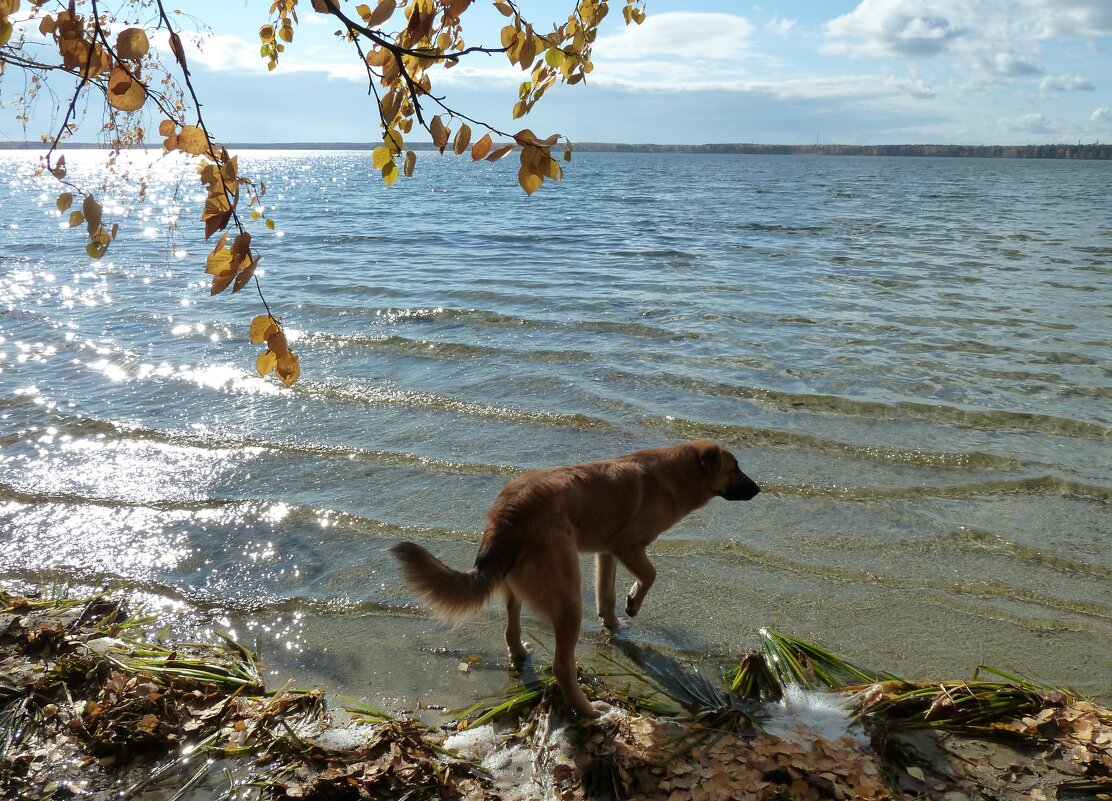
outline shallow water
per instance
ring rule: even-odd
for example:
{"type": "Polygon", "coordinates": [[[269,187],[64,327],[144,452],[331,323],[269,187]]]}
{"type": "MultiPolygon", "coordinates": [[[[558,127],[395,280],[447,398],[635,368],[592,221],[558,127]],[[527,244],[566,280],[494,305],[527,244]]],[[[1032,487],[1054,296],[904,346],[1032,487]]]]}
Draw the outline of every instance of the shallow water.
{"type": "MultiPolygon", "coordinates": [[[[768,623],[879,668],[915,676],[963,677],[985,663],[1112,697],[1112,279],[1112,225],[1106,213],[1109,163],[872,158],[577,154],[565,181],[526,199],[515,186],[512,164],[471,166],[423,154],[416,177],[387,191],[371,175],[368,152],[252,152],[240,161],[272,187],[266,201],[279,232],[258,231],[267,297],[303,358],[303,378],[290,392],[255,376],[246,325],[262,308],[251,291],[209,299],[203,266],[208,247],[195,232],[200,186],[179,162],[156,159],[146,203],[136,212],[106,209],[123,228],[106,261],[93,264],[54,210],[54,182],[31,178],[32,156],[0,153],[0,578],[132,586],[256,639],[274,671],[387,703],[454,702],[506,682],[497,613],[448,631],[416,608],[384,549],[402,537],[424,543],[453,566],[470,566],[486,509],[507,477],[531,468],[570,463],[708,435],[729,446],[765,491],[752,503],[713,502],[652,546],[660,577],[636,623],[619,635],[682,653],[726,659],[755,644],[757,628],[768,623]],[[478,653],[485,668],[461,674],[459,656],[478,653]]],[[[588,612],[580,655],[607,654],[607,636],[588,612]]],[[[70,176],[88,174],[97,154],[71,154],[70,176]]],[[[550,635],[535,621],[529,635],[543,646],[550,635]]]]}

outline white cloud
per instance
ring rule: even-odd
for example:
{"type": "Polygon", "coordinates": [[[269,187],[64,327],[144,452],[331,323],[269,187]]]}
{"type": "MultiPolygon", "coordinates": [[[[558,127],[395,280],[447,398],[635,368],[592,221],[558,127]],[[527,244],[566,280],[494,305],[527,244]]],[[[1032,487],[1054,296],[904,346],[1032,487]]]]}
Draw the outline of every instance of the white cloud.
{"type": "Polygon", "coordinates": [[[1001,52],[978,58],[977,62],[984,71],[992,75],[1003,78],[1017,78],[1040,74],[1043,69],[1032,62],[1013,53],[1001,52]]]}
{"type": "Polygon", "coordinates": [[[1107,0],[1027,0],[1032,16],[1037,22],[1040,38],[1093,38],[1112,35],[1112,3],[1107,0]]]}
{"type": "MultiPolygon", "coordinates": [[[[268,73],[267,61],[259,55],[258,44],[248,42],[239,36],[224,34],[196,34],[182,31],[181,36],[187,47],[187,57],[191,64],[201,64],[215,71],[254,74],[268,73]]],[[[366,70],[353,51],[343,52],[334,48],[318,52],[308,47],[304,51],[292,50],[280,57],[276,72],[297,73],[315,72],[324,74],[329,78],[364,82],[368,79],[366,70]]],[[[156,44],[165,52],[169,53],[167,38],[163,35],[156,44]]]]}
{"type": "Polygon", "coordinates": [[[1112,125],[1112,109],[1105,107],[1094,109],[1090,117],[1091,122],[1103,125],[1112,125]]]}
{"type": "Polygon", "coordinates": [[[787,36],[794,28],[798,20],[795,18],[790,19],[777,17],[765,23],[765,29],[774,34],[781,36],[787,36]]]}
{"type": "Polygon", "coordinates": [[[863,0],[853,11],[832,20],[826,24],[826,34],[835,41],[823,48],[826,52],[863,57],[930,57],[945,52],[953,41],[964,34],[962,28],[951,19],[944,3],[925,3],[914,0],[863,0]]]}
{"type": "Polygon", "coordinates": [[[595,60],[635,60],[665,56],[678,57],[687,60],[741,60],[751,48],[749,39],[755,28],[745,17],[721,13],[665,12],[658,14],[649,14],[643,25],[626,27],[617,34],[599,37],[594,46],[595,60]]]}
{"type": "Polygon", "coordinates": [[[821,50],[826,53],[868,58],[917,58],[956,57],[955,65],[993,80],[1024,78],[1043,72],[1036,59],[1043,55],[1044,43],[1056,39],[1088,39],[1092,45],[1096,39],[1112,34],[1112,0],[904,0],[861,0],[853,10],[828,22],[824,29],[829,41],[821,50]]]}
{"type": "Polygon", "coordinates": [[[1011,121],[1009,126],[1014,130],[1028,133],[1039,134],[1046,134],[1050,133],[1052,129],[1050,121],[1041,113],[1032,113],[1017,118],[1011,121]]]}
{"type": "Polygon", "coordinates": [[[1088,80],[1081,76],[1060,75],[1058,76],[1048,76],[1043,78],[1040,83],[1039,88],[1043,93],[1077,91],[1095,91],[1094,85],[1088,80]]]}

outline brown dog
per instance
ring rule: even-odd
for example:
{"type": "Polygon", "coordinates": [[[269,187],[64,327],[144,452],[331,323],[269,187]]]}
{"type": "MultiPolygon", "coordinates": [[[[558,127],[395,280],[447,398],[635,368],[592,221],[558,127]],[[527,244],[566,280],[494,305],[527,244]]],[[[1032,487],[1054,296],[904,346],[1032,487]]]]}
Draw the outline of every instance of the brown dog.
{"type": "Polygon", "coordinates": [[[637,578],[626,599],[626,614],[636,616],[657,574],[646,554],[646,547],[674,524],[718,495],[728,500],[750,500],[760,491],[758,485],[742,472],[734,455],[707,439],[687,444],[641,451],[611,459],[529,473],[511,480],[501,491],[488,514],[483,539],[473,568],[465,573],[451,569],[415,543],[400,543],[391,550],[401,563],[408,585],[440,616],[461,621],[475,612],[503,587],[508,619],[505,635],[511,658],[519,664],[528,653],[520,635],[521,601],[551,621],[555,630],[554,674],[565,698],[579,715],[590,718],[600,715],[577,684],[575,654],[583,614],[578,552],[597,553],[597,611],[605,626],[615,628],[620,624],[614,610],[616,559],[637,578]]]}

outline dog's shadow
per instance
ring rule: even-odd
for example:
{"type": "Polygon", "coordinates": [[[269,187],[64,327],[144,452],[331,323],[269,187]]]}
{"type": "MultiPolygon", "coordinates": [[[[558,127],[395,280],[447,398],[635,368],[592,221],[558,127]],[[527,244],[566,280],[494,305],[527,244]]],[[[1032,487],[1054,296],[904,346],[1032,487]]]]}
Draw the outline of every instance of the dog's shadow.
{"type": "Polygon", "coordinates": [[[720,683],[713,680],[694,666],[683,662],[652,647],[623,638],[612,638],[613,645],[668,697],[693,713],[707,710],[724,708],[732,705],[730,694],[720,683]]]}
{"type": "MultiPolygon", "coordinates": [[[[640,673],[646,684],[694,714],[710,710],[727,708],[735,705],[735,700],[727,689],[689,662],[684,662],[649,645],[630,639],[622,628],[607,638],[604,644],[613,648],[640,673]]],[[[539,688],[551,682],[551,671],[543,656],[539,661],[537,650],[533,648],[523,663],[510,665],[511,672],[526,688],[539,688]]],[[[540,646],[540,651],[547,654],[549,650],[534,639],[534,643],[540,646]]]]}

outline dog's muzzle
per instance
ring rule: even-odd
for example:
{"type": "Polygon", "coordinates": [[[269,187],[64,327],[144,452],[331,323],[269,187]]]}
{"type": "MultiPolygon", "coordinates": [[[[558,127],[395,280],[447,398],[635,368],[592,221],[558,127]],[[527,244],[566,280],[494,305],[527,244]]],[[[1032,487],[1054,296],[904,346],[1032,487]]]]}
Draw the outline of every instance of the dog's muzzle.
{"type": "Polygon", "coordinates": [[[719,494],[725,499],[731,501],[747,501],[753,499],[760,491],[760,487],[752,480],[743,474],[733,481],[719,494]]]}

